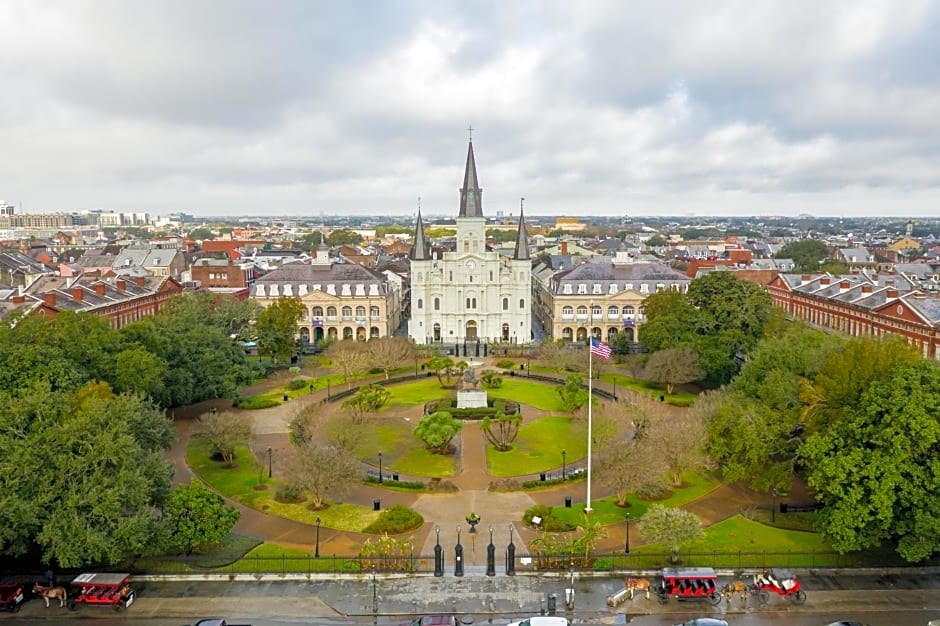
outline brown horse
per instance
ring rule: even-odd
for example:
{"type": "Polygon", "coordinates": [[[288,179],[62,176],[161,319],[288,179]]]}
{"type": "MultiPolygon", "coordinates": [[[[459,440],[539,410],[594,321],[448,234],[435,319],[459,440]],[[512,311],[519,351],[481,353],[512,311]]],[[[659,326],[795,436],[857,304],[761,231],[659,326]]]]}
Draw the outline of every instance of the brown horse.
{"type": "Polygon", "coordinates": [[[635,590],[645,591],[647,600],[649,599],[651,584],[649,580],[644,578],[626,578],[625,586],[630,592],[631,601],[634,597],[635,590]]]}
{"type": "Polygon", "coordinates": [[[740,594],[743,602],[746,602],[748,589],[747,584],[742,581],[736,581],[722,586],[721,593],[726,596],[728,603],[730,603],[734,594],[740,594]]]}
{"type": "Polygon", "coordinates": [[[50,605],[50,598],[59,600],[60,604],[60,608],[65,606],[67,599],[67,590],[63,587],[59,586],[51,587],[46,587],[36,583],[33,588],[33,593],[41,596],[44,599],[47,609],[50,605]]]}

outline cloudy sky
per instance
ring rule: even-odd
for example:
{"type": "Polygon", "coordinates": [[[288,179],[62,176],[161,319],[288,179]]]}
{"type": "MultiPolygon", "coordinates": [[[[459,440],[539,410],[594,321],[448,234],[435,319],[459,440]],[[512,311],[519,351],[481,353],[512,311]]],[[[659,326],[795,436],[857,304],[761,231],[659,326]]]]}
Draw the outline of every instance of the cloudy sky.
{"type": "Polygon", "coordinates": [[[456,215],[470,123],[487,215],[517,213],[521,196],[531,214],[938,215],[940,208],[940,1],[630,1],[306,1],[0,0],[0,147],[0,197],[29,213],[96,208],[224,215],[410,214],[420,200],[425,213],[456,215]]]}

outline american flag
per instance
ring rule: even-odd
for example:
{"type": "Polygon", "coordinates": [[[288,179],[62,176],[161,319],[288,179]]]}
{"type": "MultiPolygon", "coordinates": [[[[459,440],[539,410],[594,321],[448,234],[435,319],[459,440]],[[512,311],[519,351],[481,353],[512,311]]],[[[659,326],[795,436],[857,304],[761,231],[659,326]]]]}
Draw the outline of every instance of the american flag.
{"type": "Polygon", "coordinates": [[[591,353],[605,359],[609,358],[612,352],[612,351],[610,346],[596,339],[591,339],[591,353]]]}

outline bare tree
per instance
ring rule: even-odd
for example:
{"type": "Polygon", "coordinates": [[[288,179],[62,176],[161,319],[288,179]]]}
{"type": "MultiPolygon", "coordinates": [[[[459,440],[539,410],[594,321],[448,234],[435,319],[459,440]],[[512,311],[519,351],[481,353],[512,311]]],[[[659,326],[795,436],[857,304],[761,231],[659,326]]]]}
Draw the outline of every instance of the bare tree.
{"type": "Polygon", "coordinates": [[[300,488],[309,493],[315,508],[323,508],[327,497],[338,498],[346,494],[351,487],[362,480],[362,470],[357,459],[346,450],[323,441],[315,441],[291,447],[285,470],[287,482],[291,485],[300,488]]]}
{"type": "Polygon", "coordinates": [[[698,355],[691,347],[679,347],[657,351],[650,356],[645,367],[645,375],[653,381],[665,384],[667,393],[672,394],[676,385],[691,382],[700,379],[705,375],[699,364],[698,355]]]}
{"type": "Polygon", "coordinates": [[[619,444],[606,446],[599,454],[596,463],[598,481],[614,490],[618,506],[623,506],[629,494],[665,473],[667,467],[648,440],[633,438],[619,444]]]}
{"type": "Polygon", "coordinates": [[[418,353],[413,342],[404,337],[387,336],[368,341],[366,347],[369,358],[372,364],[383,369],[387,381],[391,369],[413,363],[418,353]]]}
{"type": "Polygon", "coordinates": [[[668,468],[670,481],[673,486],[680,486],[682,482],[682,475],[687,471],[702,468],[705,464],[706,457],[705,450],[707,435],[704,422],[699,414],[692,410],[683,410],[672,416],[668,423],[662,422],[652,424],[648,437],[668,468]]]}
{"type": "Polygon", "coordinates": [[[337,411],[337,407],[321,403],[308,405],[297,411],[289,426],[291,442],[297,445],[302,445],[317,442],[327,442],[350,453],[355,455],[362,440],[362,432],[366,425],[355,423],[351,417],[337,411]]]}
{"type": "Polygon", "coordinates": [[[226,467],[233,467],[235,451],[237,447],[248,443],[252,431],[250,418],[246,414],[230,412],[217,413],[211,412],[200,415],[195,425],[194,435],[210,442],[217,453],[221,455],[226,467]]]}
{"type": "Polygon", "coordinates": [[[369,363],[369,359],[364,343],[349,340],[333,342],[327,350],[326,355],[330,360],[331,364],[340,369],[347,384],[347,388],[351,388],[351,378],[366,371],[369,363]]]}

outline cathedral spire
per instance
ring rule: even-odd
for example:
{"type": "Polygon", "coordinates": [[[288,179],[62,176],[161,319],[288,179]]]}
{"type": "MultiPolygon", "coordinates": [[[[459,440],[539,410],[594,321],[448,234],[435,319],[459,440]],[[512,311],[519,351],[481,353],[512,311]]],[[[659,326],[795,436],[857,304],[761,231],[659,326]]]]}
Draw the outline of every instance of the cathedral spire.
{"type": "Polygon", "coordinates": [[[419,208],[417,217],[415,233],[415,240],[409,255],[409,259],[421,261],[430,259],[429,251],[427,245],[421,213],[419,208]]]}
{"type": "Polygon", "coordinates": [[[482,208],[482,190],[479,186],[478,181],[472,142],[472,138],[468,145],[468,149],[463,186],[460,190],[460,205],[458,217],[483,217],[482,208]]]}
{"type": "Polygon", "coordinates": [[[515,242],[514,260],[530,260],[530,256],[527,233],[522,205],[520,201],[520,215],[516,243],[515,242]]]}

